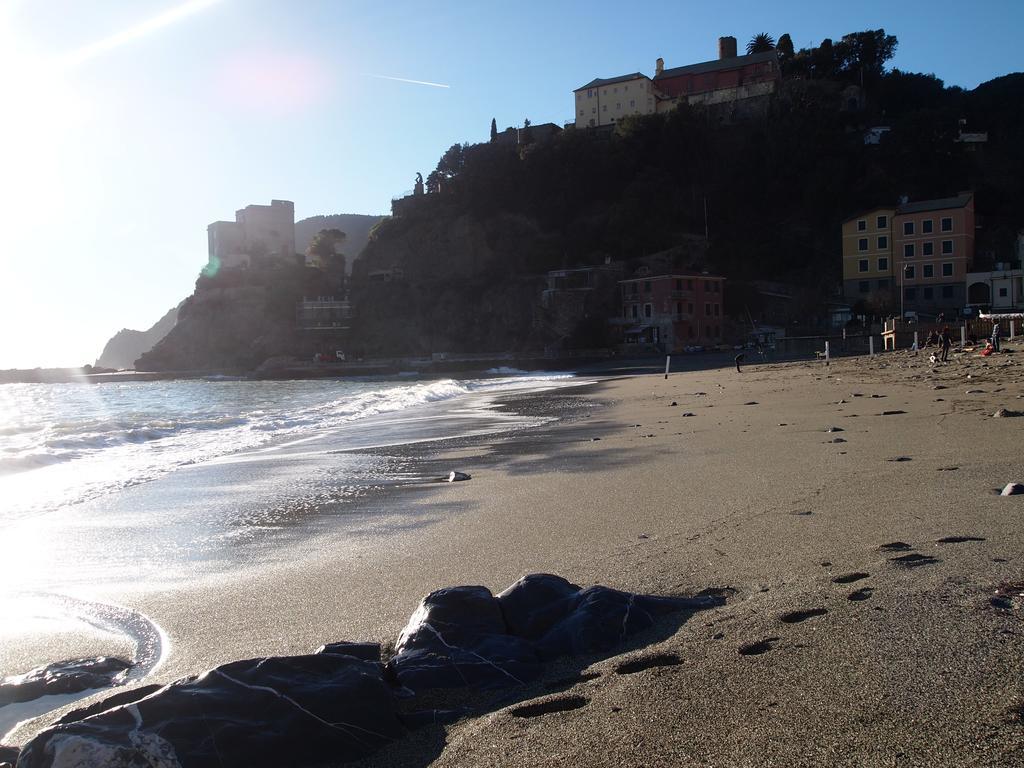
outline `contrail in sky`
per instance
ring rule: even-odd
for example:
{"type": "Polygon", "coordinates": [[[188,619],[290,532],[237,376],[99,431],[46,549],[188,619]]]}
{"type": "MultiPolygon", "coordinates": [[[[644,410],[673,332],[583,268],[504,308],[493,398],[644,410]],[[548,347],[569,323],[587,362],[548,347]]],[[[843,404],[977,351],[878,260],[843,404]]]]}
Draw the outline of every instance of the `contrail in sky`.
{"type": "Polygon", "coordinates": [[[367,76],[375,78],[407,83],[427,86],[439,88],[449,89],[451,86],[447,84],[443,84],[432,82],[375,74],[368,74],[367,76]]]}
{"type": "Polygon", "coordinates": [[[156,16],[103,39],[83,47],[62,57],[60,63],[68,67],[76,66],[107,51],[125,44],[163,27],[167,26],[216,4],[222,0],[189,0],[156,16]]]}

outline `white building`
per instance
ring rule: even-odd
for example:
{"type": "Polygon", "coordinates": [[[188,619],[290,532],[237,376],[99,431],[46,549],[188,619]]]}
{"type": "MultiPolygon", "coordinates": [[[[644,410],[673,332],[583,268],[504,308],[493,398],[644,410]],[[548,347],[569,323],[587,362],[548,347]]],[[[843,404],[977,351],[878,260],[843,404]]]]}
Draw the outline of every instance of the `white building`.
{"type": "Polygon", "coordinates": [[[290,200],[272,200],[270,205],[251,205],[236,211],[235,221],[217,221],[208,225],[208,246],[210,263],[222,268],[248,266],[254,258],[292,259],[295,254],[294,205],[290,200]]]}
{"type": "Polygon", "coordinates": [[[652,114],[656,112],[656,97],[651,79],[641,73],[637,72],[628,75],[606,79],[595,79],[574,91],[575,97],[575,125],[579,128],[612,125],[626,116],[652,114]]]}

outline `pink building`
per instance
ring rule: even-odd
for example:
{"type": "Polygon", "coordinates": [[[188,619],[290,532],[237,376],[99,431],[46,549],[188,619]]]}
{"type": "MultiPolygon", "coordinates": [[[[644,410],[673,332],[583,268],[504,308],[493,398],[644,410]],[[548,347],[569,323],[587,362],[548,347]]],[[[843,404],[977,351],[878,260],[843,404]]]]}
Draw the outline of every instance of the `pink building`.
{"type": "Polygon", "coordinates": [[[667,351],[679,351],[688,346],[706,346],[721,343],[723,339],[724,311],[723,303],[725,278],[706,274],[674,274],[643,275],[619,282],[621,303],[621,313],[611,322],[623,327],[623,341],[627,344],[656,344],[667,351]]]}

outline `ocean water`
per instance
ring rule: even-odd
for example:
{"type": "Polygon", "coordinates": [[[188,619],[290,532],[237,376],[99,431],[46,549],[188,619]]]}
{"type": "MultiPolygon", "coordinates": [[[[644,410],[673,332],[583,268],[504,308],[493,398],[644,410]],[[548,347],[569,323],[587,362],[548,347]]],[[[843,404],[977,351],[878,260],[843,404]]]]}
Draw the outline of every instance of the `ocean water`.
{"type": "MultiPolygon", "coordinates": [[[[271,450],[315,440],[333,440],[335,449],[361,448],[443,437],[466,431],[467,416],[473,431],[491,431],[508,426],[507,418],[491,409],[494,397],[506,392],[538,390],[578,383],[571,374],[530,374],[509,369],[495,369],[494,375],[482,378],[415,381],[190,381],[0,385],[0,526],[25,517],[47,514],[144,484],[186,467],[251,451],[271,450]],[[426,412],[427,406],[448,406],[426,412]]],[[[530,420],[514,419],[516,426],[528,424],[530,420]]]]}

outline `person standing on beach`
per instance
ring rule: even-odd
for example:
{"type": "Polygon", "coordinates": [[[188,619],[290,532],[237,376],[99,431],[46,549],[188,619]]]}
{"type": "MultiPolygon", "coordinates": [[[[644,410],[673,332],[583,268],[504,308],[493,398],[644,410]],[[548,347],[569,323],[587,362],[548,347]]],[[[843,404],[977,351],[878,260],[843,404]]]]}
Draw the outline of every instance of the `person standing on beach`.
{"type": "Polygon", "coordinates": [[[1000,352],[1000,327],[997,321],[993,326],[991,338],[992,342],[993,350],[996,352],[1000,352]]]}
{"type": "Polygon", "coordinates": [[[942,331],[941,338],[941,345],[942,351],[940,360],[943,362],[948,362],[948,354],[951,344],[951,335],[948,326],[945,326],[942,331]]]}
{"type": "Polygon", "coordinates": [[[741,371],[741,364],[745,359],[745,353],[741,352],[735,356],[736,369],[739,374],[741,371]]]}

